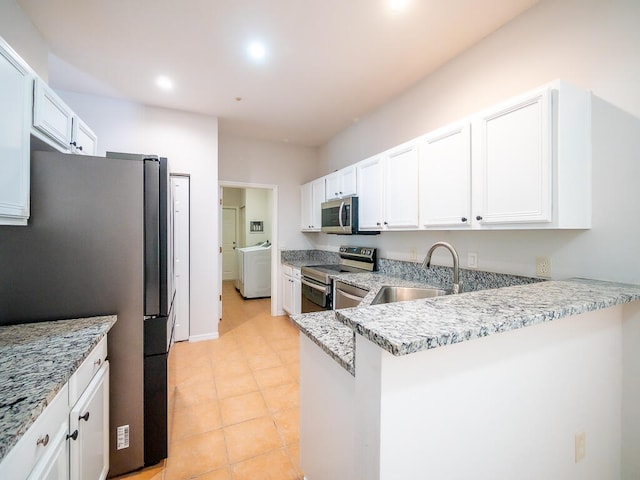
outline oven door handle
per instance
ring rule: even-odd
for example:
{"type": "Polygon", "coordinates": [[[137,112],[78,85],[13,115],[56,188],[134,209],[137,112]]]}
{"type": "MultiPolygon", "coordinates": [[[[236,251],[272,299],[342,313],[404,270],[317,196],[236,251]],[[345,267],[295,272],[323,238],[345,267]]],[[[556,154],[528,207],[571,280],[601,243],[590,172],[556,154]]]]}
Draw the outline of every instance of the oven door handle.
{"type": "Polygon", "coordinates": [[[303,278],[302,280],[301,278],[301,283],[313,289],[322,292],[326,296],[329,292],[330,287],[328,286],[321,286],[314,283],[312,283],[308,281],[303,278]]]}

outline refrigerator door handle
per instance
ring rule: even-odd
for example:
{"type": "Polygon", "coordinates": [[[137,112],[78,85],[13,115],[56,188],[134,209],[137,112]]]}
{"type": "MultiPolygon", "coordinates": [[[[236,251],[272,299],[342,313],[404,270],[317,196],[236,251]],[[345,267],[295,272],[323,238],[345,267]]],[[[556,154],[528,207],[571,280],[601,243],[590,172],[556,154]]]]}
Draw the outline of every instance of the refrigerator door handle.
{"type": "Polygon", "coordinates": [[[144,221],[145,225],[144,234],[145,251],[144,276],[144,314],[148,316],[153,315],[158,315],[160,311],[160,295],[159,297],[161,275],[160,270],[160,202],[159,198],[160,182],[160,164],[157,158],[144,158],[144,221]]]}

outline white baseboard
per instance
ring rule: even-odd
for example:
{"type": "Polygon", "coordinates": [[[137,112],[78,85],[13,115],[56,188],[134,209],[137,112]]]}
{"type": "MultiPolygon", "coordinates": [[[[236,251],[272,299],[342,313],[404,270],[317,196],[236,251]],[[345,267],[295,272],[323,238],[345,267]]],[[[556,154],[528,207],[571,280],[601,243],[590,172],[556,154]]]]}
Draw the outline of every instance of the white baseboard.
{"type": "Polygon", "coordinates": [[[219,337],[218,331],[214,333],[197,335],[190,335],[188,341],[191,342],[196,342],[210,340],[218,339],[219,337]]]}

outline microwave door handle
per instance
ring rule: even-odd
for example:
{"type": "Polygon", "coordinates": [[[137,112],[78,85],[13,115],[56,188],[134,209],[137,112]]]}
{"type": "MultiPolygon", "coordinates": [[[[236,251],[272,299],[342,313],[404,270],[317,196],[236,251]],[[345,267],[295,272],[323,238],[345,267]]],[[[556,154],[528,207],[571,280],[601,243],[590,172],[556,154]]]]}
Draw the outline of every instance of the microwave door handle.
{"type": "Polygon", "coordinates": [[[339,224],[343,231],[344,229],[345,231],[345,227],[342,220],[343,210],[345,204],[344,201],[342,201],[339,208],[339,224]]]}

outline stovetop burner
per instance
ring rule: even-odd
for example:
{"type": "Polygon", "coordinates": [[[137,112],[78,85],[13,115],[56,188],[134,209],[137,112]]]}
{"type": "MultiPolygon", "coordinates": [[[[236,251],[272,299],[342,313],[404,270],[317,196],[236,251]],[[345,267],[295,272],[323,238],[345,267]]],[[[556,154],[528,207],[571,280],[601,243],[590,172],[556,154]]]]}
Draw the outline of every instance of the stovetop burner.
{"type": "Polygon", "coordinates": [[[354,247],[340,246],[340,264],[327,264],[302,267],[301,272],[302,276],[325,285],[331,285],[330,275],[342,272],[365,272],[375,270],[376,256],[376,249],[367,247],[354,247]]]}

